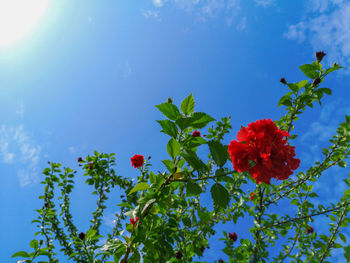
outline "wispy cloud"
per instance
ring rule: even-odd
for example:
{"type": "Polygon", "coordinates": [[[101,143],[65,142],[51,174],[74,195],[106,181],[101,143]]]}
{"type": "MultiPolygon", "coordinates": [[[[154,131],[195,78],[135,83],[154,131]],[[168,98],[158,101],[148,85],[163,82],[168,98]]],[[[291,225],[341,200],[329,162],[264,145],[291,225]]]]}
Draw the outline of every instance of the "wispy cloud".
{"type": "Polygon", "coordinates": [[[0,129],[0,149],[1,161],[4,163],[17,165],[19,168],[18,174],[19,182],[21,186],[25,186],[38,181],[38,176],[41,147],[34,142],[34,141],[27,133],[24,129],[23,124],[16,127],[9,127],[3,124],[0,129]]]}
{"type": "Polygon", "coordinates": [[[350,74],[350,18],[350,2],[341,0],[310,0],[308,3],[307,14],[306,18],[294,24],[288,26],[287,32],[283,35],[289,39],[296,40],[300,43],[308,41],[315,50],[325,50],[327,53],[326,61],[332,62],[337,62],[349,68],[345,71],[350,74]]]}
{"type": "Polygon", "coordinates": [[[240,0],[153,0],[154,7],[159,8],[163,7],[167,4],[172,5],[184,10],[194,16],[198,21],[204,22],[211,18],[222,17],[226,20],[227,25],[230,26],[233,24],[233,18],[238,15],[238,11],[240,10],[240,0]]]}
{"type": "Polygon", "coordinates": [[[274,0],[255,0],[256,4],[259,6],[267,7],[268,6],[272,5],[274,2],[274,0]]]}
{"type": "Polygon", "coordinates": [[[154,19],[159,22],[161,21],[161,19],[159,15],[159,11],[147,10],[142,10],[142,15],[147,19],[154,19]]]}

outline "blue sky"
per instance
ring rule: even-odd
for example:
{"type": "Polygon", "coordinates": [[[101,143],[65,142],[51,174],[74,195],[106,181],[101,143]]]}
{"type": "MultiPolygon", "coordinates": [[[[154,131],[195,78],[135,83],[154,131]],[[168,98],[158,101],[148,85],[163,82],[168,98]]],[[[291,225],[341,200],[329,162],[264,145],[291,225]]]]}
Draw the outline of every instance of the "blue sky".
{"type": "MultiPolygon", "coordinates": [[[[167,137],[159,132],[161,127],[154,120],[163,118],[154,106],[172,97],[176,104],[192,92],[197,102],[196,110],[206,112],[215,118],[231,115],[233,130],[226,142],[233,140],[240,126],[262,118],[278,119],[284,112],[275,105],[286,90],[279,82],[281,76],[292,82],[305,79],[297,67],[314,59],[314,51],[324,50],[327,54],[323,62],[328,66],[337,61],[346,68],[328,77],[323,86],[332,88],[334,95],[325,98],[323,107],[316,106],[312,111],[308,110],[297,124],[297,132],[302,135],[295,141],[297,155],[301,158],[305,168],[320,157],[321,147],[327,145],[327,138],[350,111],[350,19],[350,2],[339,0],[278,1],[274,0],[154,0],[126,1],[48,1],[46,11],[31,32],[10,46],[0,48],[0,166],[2,181],[0,188],[0,204],[2,208],[0,219],[0,262],[12,262],[9,258],[15,251],[27,249],[36,227],[29,224],[35,215],[34,210],[41,205],[37,197],[42,190],[41,173],[48,161],[59,162],[78,170],[77,157],[89,155],[95,150],[103,152],[115,152],[117,157],[117,170],[120,175],[135,176],[136,172],[130,165],[130,157],[136,154],[151,155],[154,169],[162,169],[161,160],[165,158],[167,137]]],[[[82,232],[88,225],[86,214],[94,210],[94,201],[89,195],[90,189],[83,185],[81,177],[72,196],[73,209],[82,232]]],[[[333,201],[345,186],[341,181],[350,171],[346,169],[332,169],[316,186],[322,194],[321,204],[333,201]]],[[[112,199],[106,215],[104,229],[108,230],[116,210],[112,199]]],[[[210,262],[217,257],[215,249],[209,249],[205,259],[210,262]]],[[[231,223],[226,231],[235,231],[235,226],[231,223]]],[[[314,228],[328,230],[320,225],[314,228]]]]}

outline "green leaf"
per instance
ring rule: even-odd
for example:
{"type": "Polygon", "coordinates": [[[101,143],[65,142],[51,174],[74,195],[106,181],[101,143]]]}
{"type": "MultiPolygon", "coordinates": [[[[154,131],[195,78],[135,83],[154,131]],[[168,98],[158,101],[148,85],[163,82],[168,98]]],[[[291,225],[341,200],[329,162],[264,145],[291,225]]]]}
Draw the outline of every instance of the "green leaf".
{"type": "Polygon", "coordinates": [[[166,159],[167,160],[162,160],[163,163],[167,168],[170,173],[176,172],[174,170],[175,166],[173,161],[166,159]]]}
{"type": "Polygon", "coordinates": [[[228,153],[226,147],[219,142],[220,141],[213,140],[208,142],[209,149],[213,159],[217,165],[221,167],[224,166],[228,158],[228,153]]]}
{"type": "Polygon", "coordinates": [[[289,94],[286,95],[280,98],[279,102],[278,103],[278,107],[283,105],[288,106],[292,106],[291,98],[289,94]]]}
{"type": "Polygon", "coordinates": [[[187,194],[190,195],[197,195],[201,193],[202,193],[202,189],[199,185],[192,181],[188,181],[186,185],[187,194]]]}
{"type": "Polygon", "coordinates": [[[17,252],[11,256],[12,258],[15,257],[20,257],[29,258],[29,254],[27,252],[23,251],[18,251],[20,252],[17,252]]]}
{"type": "Polygon", "coordinates": [[[201,112],[196,112],[194,113],[193,113],[191,118],[192,118],[191,126],[194,128],[198,128],[199,129],[203,128],[209,124],[210,122],[215,121],[215,119],[205,113],[201,112]]]}
{"type": "Polygon", "coordinates": [[[299,69],[308,77],[312,79],[314,79],[318,77],[319,77],[319,73],[317,72],[318,68],[318,67],[312,64],[305,64],[299,67],[299,69]]]}
{"type": "Polygon", "coordinates": [[[326,75],[332,72],[340,69],[344,67],[339,66],[338,64],[334,63],[332,67],[327,69],[325,73],[325,75],[326,75]]]}
{"type": "Polygon", "coordinates": [[[181,114],[178,109],[174,104],[168,103],[163,103],[155,106],[164,114],[162,115],[164,115],[168,118],[172,120],[175,120],[181,117],[181,114]]]}
{"type": "Polygon", "coordinates": [[[344,234],[340,233],[339,232],[339,236],[342,241],[346,244],[346,238],[344,234]]]}
{"type": "Polygon", "coordinates": [[[34,239],[30,242],[30,246],[31,248],[35,248],[35,249],[39,247],[39,243],[38,240],[34,239]]]}
{"type": "Polygon", "coordinates": [[[169,120],[158,120],[157,122],[161,125],[162,129],[161,133],[162,132],[174,138],[176,138],[178,133],[178,130],[174,122],[173,122],[169,120]]]}
{"type": "Polygon", "coordinates": [[[332,94],[332,90],[328,88],[319,88],[318,90],[322,92],[323,93],[328,94],[326,95],[331,95],[332,94]]]}
{"type": "Polygon", "coordinates": [[[199,159],[196,153],[192,151],[187,151],[187,153],[182,153],[182,155],[184,158],[188,163],[194,170],[201,171],[205,172],[208,171],[208,168],[203,161],[199,159]]]}
{"type": "Polygon", "coordinates": [[[150,187],[147,183],[143,182],[141,182],[137,184],[128,194],[129,195],[135,192],[139,191],[143,191],[149,189],[150,187]]]}
{"type": "Polygon", "coordinates": [[[171,138],[168,143],[167,146],[167,151],[170,156],[174,159],[179,155],[181,148],[181,146],[175,139],[171,138]]]}
{"type": "Polygon", "coordinates": [[[344,257],[346,258],[347,262],[350,262],[350,245],[346,247],[344,247],[344,257]]]}
{"type": "Polygon", "coordinates": [[[220,184],[219,183],[215,183],[212,187],[211,190],[211,194],[214,202],[214,206],[216,207],[220,207],[225,209],[228,205],[230,201],[230,197],[228,192],[226,188],[220,184]]]}
{"type": "Polygon", "coordinates": [[[182,112],[183,112],[186,116],[192,113],[194,109],[195,103],[192,93],[188,96],[188,97],[183,100],[180,107],[182,112]]]}
{"type": "Polygon", "coordinates": [[[96,230],[94,229],[89,229],[87,233],[86,234],[86,238],[85,236],[86,240],[89,240],[96,235],[96,230]]]}

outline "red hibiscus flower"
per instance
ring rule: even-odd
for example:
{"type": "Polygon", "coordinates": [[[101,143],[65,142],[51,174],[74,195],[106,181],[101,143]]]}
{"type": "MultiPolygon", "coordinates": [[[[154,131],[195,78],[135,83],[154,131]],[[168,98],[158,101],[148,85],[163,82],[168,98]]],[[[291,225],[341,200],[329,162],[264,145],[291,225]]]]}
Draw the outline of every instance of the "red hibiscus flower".
{"type": "Polygon", "coordinates": [[[144,162],[144,157],[143,155],[139,155],[135,154],[130,160],[131,160],[131,163],[134,168],[138,168],[143,166],[144,162]]]}
{"type": "Polygon", "coordinates": [[[194,132],[193,130],[192,137],[200,137],[201,135],[200,131],[195,130],[194,132]]]}
{"type": "Polygon", "coordinates": [[[287,141],[284,137],[289,137],[288,132],[280,130],[271,119],[263,119],[251,123],[246,127],[241,128],[237,135],[237,140],[232,140],[228,147],[228,152],[232,161],[234,169],[240,172],[248,171],[256,181],[259,184],[263,182],[267,184],[270,184],[271,177],[282,181],[286,179],[300,166],[300,160],[295,158],[295,147],[289,145],[287,141]]]}
{"type": "Polygon", "coordinates": [[[135,220],[132,218],[130,218],[130,222],[133,226],[134,230],[135,228],[135,226],[138,221],[139,218],[137,217],[136,216],[135,220]]]}

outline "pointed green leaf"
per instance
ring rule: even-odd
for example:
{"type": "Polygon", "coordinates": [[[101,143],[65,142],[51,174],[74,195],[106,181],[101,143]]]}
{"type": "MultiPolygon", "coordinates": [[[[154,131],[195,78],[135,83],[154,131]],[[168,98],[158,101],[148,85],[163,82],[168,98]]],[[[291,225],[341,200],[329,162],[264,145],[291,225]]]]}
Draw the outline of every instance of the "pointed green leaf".
{"type": "Polygon", "coordinates": [[[162,132],[174,138],[176,138],[178,133],[178,130],[174,122],[173,122],[169,120],[158,120],[157,122],[161,125],[162,129],[161,133],[162,132]]]}
{"type": "Polygon", "coordinates": [[[317,72],[318,68],[318,67],[312,64],[305,64],[299,67],[302,72],[308,77],[312,79],[319,77],[319,73],[317,72]]]}
{"type": "Polygon", "coordinates": [[[211,190],[211,194],[214,202],[214,206],[216,207],[220,207],[225,209],[228,205],[230,201],[230,197],[228,192],[226,188],[220,184],[219,183],[215,183],[212,187],[211,190]]]}
{"type": "Polygon", "coordinates": [[[209,149],[213,159],[217,165],[221,167],[225,165],[225,164],[228,159],[228,153],[226,147],[219,142],[220,141],[213,140],[208,142],[209,149]]]}
{"type": "Polygon", "coordinates": [[[139,191],[143,191],[149,189],[150,187],[147,183],[143,182],[141,182],[137,184],[128,194],[129,195],[135,192],[139,191]]]}
{"type": "Polygon", "coordinates": [[[86,234],[86,238],[85,236],[86,240],[89,240],[96,235],[96,230],[94,229],[89,229],[87,233],[86,234]]]}
{"type": "Polygon", "coordinates": [[[202,192],[202,188],[199,185],[192,181],[188,181],[186,184],[186,187],[187,193],[189,196],[193,195],[197,195],[201,193],[202,192]]]}
{"type": "Polygon", "coordinates": [[[12,258],[15,257],[20,257],[29,258],[29,254],[27,252],[23,251],[18,251],[20,252],[17,252],[11,256],[12,258]]]}
{"type": "Polygon", "coordinates": [[[181,114],[178,109],[174,104],[170,103],[161,103],[163,104],[156,105],[156,106],[163,114],[164,115],[168,118],[172,120],[175,120],[181,117],[181,114]]]}
{"type": "Polygon", "coordinates": [[[196,112],[191,115],[192,120],[191,125],[193,128],[197,128],[199,129],[203,128],[209,124],[210,122],[215,121],[215,119],[205,113],[201,112],[196,112]]]}
{"type": "Polygon", "coordinates": [[[187,116],[192,113],[194,109],[195,103],[192,93],[188,96],[188,97],[183,100],[180,107],[182,112],[187,116]]]}
{"type": "Polygon", "coordinates": [[[171,138],[168,143],[167,146],[167,151],[170,156],[174,159],[179,155],[181,148],[181,146],[175,139],[171,138]]]}

